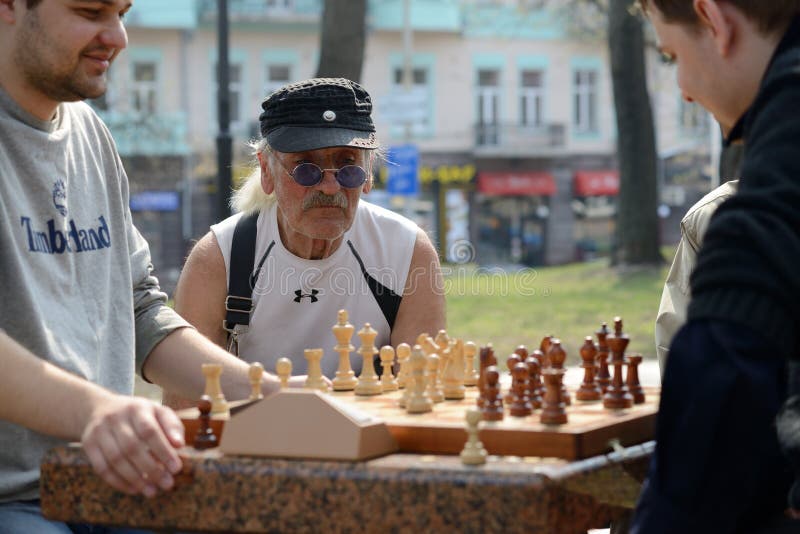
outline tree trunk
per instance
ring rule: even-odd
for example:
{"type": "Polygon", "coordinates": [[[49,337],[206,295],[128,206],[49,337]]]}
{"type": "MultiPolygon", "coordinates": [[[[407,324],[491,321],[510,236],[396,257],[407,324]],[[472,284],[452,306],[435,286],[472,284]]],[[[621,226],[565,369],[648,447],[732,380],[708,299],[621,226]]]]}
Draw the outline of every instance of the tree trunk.
{"type": "Polygon", "coordinates": [[[366,36],[366,18],[367,0],[325,0],[323,9],[320,45],[320,57],[316,77],[343,77],[358,82],[361,76],[366,36]]]}
{"type": "Polygon", "coordinates": [[[612,265],[629,265],[660,264],[663,260],[659,248],[660,241],[657,205],[656,153],[654,127],[651,106],[646,84],[645,46],[641,19],[629,12],[630,0],[610,0],[608,21],[609,25],[608,38],[618,137],[617,149],[620,173],[620,190],[616,223],[616,241],[612,256],[612,265]]]}

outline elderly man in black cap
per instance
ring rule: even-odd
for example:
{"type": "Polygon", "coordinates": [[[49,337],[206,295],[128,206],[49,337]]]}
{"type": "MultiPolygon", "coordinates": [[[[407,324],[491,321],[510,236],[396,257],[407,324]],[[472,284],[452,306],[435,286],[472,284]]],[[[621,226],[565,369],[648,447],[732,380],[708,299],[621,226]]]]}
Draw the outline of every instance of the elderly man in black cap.
{"type": "Polygon", "coordinates": [[[438,256],[425,232],[412,221],[360,199],[372,188],[373,167],[379,146],[371,117],[372,103],[369,94],[359,84],[342,78],[318,78],[290,84],[269,95],[262,105],[261,138],[254,147],[259,166],[233,198],[237,214],[211,227],[211,231],[197,243],[186,263],[175,296],[176,309],[208,337],[249,361],[258,361],[271,371],[279,357],[290,357],[295,373],[306,373],[303,348],[324,348],[323,373],[331,378],[338,366],[331,326],[337,322],[337,310],[347,309],[350,321],[358,330],[367,322],[377,331],[376,346],[412,343],[421,332],[434,333],[445,326],[443,287],[438,256]]]}

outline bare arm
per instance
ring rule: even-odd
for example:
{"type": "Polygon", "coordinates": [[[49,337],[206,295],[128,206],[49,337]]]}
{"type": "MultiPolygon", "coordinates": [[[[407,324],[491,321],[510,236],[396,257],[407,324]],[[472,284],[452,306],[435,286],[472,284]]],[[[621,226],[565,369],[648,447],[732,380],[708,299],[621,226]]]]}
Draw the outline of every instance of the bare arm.
{"type": "Polygon", "coordinates": [[[174,483],[172,475],[180,469],[181,463],[175,448],[183,446],[183,426],[172,411],[144,399],[117,395],[40,359],[0,330],[0,418],[41,433],[69,440],[81,441],[93,467],[103,479],[117,489],[129,493],[142,493],[151,497],[157,492],[156,485],[162,489],[169,489],[174,483]]]}
{"type": "MultiPolygon", "coordinates": [[[[198,331],[220,347],[225,347],[226,333],[222,327],[224,316],[224,302],[227,295],[227,275],[222,254],[217,241],[212,232],[208,232],[192,249],[179,278],[174,297],[175,310],[195,327],[198,331]]],[[[185,397],[172,390],[165,390],[162,403],[174,409],[182,409],[194,406],[197,396],[185,397]]],[[[195,365],[197,372],[201,370],[195,365]]],[[[223,388],[227,395],[230,394],[223,388]]]]}
{"type": "Polygon", "coordinates": [[[197,328],[199,332],[221,347],[225,347],[226,333],[221,325],[224,319],[224,304],[227,293],[227,274],[221,250],[213,233],[208,232],[193,248],[180,275],[174,297],[175,310],[184,318],[197,328]]]}
{"type": "Polygon", "coordinates": [[[394,346],[403,342],[412,344],[420,333],[427,332],[434,335],[440,329],[446,326],[444,288],[438,255],[426,233],[420,229],[417,236],[402,300],[391,336],[391,342],[394,346]]]}
{"type": "MultiPolygon", "coordinates": [[[[142,373],[165,389],[164,404],[176,409],[193,406],[204,390],[205,379],[201,371],[201,363],[218,363],[224,365],[221,380],[222,390],[228,399],[243,399],[249,395],[249,384],[247,376],[249,364],[233,356],[223,349],[226,341],[226,333],[222,327],[224,316],[224,304],[227,293],[227,275],[223,257],[216,239],[210,231],[195,246],[189,256],[179,279],[175,294],[175,310],[198,330],[182,329],[174,332],[157,345],[145,362],[142,373]]],[[[267,394],[278,389],[280,381],[272,374],[266,372],[262,389],[267,394]]],[[[294,385],[303,382],[305,377],[293,377],[294,385]]]]}

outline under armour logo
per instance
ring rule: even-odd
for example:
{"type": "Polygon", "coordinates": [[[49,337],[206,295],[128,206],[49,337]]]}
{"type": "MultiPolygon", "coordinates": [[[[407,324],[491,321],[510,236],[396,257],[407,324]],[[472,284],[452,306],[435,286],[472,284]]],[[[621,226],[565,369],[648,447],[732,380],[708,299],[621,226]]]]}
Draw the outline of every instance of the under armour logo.
{"type": "Polygon", "coordinates": [[[309,298],[312,303],[316,302],[319,300],[317,296],[320,291],[316,289],[311,289],[311,293],[305,294],[300,290],[297,290],[294,292],[295,294],[294,302],[299,303],[304,298],[309,298]]]}

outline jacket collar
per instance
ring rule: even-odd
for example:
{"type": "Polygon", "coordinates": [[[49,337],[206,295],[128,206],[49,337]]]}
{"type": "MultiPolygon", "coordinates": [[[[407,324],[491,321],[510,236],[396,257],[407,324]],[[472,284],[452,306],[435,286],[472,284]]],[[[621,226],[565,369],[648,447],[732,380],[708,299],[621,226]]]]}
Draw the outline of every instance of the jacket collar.
{"type": "MultiPolygon", "coordinates": [[[[777,47],[771,58],[761,82],[761,85],[754,101],[763,90],[764,82],[769,76],[775,65],[776,59],[784,54],[787,50],[800,45],[800,15],[794,17],[777,47]]],[[[749,115],[752,108],[752,104],[737,121],[725,140],[725,147],[736,141],[743,141],[745,137],[745,127],[749,115]]]]}

